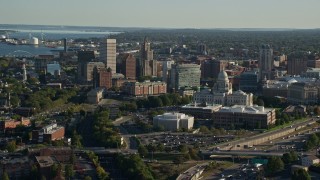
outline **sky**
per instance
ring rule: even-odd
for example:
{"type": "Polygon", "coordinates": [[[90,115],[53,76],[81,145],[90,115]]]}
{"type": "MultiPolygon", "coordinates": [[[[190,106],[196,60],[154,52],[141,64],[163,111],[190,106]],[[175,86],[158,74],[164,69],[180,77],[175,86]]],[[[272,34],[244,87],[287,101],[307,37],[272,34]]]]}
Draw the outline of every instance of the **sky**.
{"type": "Polygon", "coordinates": [[[120,27],[145,27],[168,28],[297,28],[301,29],[316,28],[320,28],[320,0],[1,0],[0,11],[0,24],[21,24],[44,25],[66,25],[89,26],[120,27]]]}

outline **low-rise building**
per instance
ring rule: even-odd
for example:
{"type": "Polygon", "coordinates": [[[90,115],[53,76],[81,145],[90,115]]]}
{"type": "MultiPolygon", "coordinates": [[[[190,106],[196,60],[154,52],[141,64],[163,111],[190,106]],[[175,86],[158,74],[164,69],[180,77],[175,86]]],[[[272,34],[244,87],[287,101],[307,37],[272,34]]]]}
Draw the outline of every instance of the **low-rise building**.
{"type": "Polygon", "coordinates": [[[160,126],[164,127],[165,130],[170,131],[176,131],[180,129],[192,129],[194,122],[194,117],[186,115],[182,113],[171,112],[169,113],[165,113],[162,115],[155,116],[153,119],[153,123],[154,127],[160,127],[160,126]]]}
{"type": "Polygon", "coordinates": [[[3,172],[6,172],[8,175],[10,179],[22,179],[26,177],[30,174],[31,169],[30,160],[27,156],[17,157],[12,157],[8,156],[10,157],[5,157],[1,158],[0,163],[0,169],[1,167],[0,175],[2,178],[3,172]]]}
{"type": "Polygon", "coordinates": [[[52,156],[60,163],[69,163],[71,159],[72,153],[72,149],[69,147],[47,147],[49,148],[44,148],[39,151],[40,156],[52,156]]]}
{"type": "Polygon", "coordinates": [[[289,103],[296,104],[301,104],[308,105],[317,104],[318,102],[318,97],[319,95],[318,88],[314,83],[302,82],[293,83],[289,86],[288,91],[288,95],[287,99],[289,103]]]}
{"type": "Polygon", "coordinates": [[[37,166],[40,174],[46,178],[46,179],[50,179],[51,178],[52,170],[52,166],[56,163],[57,163],[54,158],[53,158],[49,156],[35,156],[37,166]]]}
{"type": "Polygon", "coordinates": [[[155,95],[166,94],[167,92],[167,84],[164,82],[154,82],[146,81],[144,82],[125,82],[123,86],[123,91],[127,94],[133,96],[144,96],[155,95]]]}
{"type": "Polygon", "coordinates": [[[20,120],[8,119],[10,120],[4,120],[0,121],[0,131],[4,133],[6,130],[11,129],[15,129],[18,125],[29,126],[31,125],[31,123],[30,119],[22,117],[21,118],[20,120]]]}
{"type": "Polygon", "coordinates": [[[48,125],[39,129],[35,130],[32,131],[32,138],[33,142],[37,143],[50,142],[52,141],[59,140],[63,139],[65,134],[65,128],[61,126],[59,126],[55,123],[48,125]]]}
{"type": "Polygon", "coordinates": [[[103,98],[103,94],[104,90],[100,88],[95,88],[97,89],[93,89],[87,93],[87,102],[91,104],[98,104],[103,98]]]}
{"type": "Polygon", "coordinates": [[[213,113],[213,123],[214,127],[229,129],[239,128],[248,129],[259,129],[263,128],[264,129],[268,127],[268,125],[274,124],[276,120],[276,118],[275,109],[269,108],[265,108],[262,106],[251,106],[235,105],[231,107],[223,107],[219,110],[213,113]]]}
{"type": "Polygon", "coordinates": [[[303,156],[301,159],[301,162],[302,166],[310,167],[311,165],[315,164],[320,163],[320,159],[318,157],[311,155],[307,156],[303,156]]]}
{"type": "Polygon", "coordinates": [[[222,106],[223,105],[213,104],[209,104],[211,105],[205,104],[201,104],[193,103],[195,104],[191,104],[185,105],[180,108],[180,112],[183,113],[191,115],[197,118],[210,119],[212,118],[213,113],[219,110],[222,106]]]}
{"type": "Polygon", "coordinates": [[[290,105],[284,109],[282,113],[284,113],[291,116],[295,116],[296,114],[305,115],[307,114],[306,106],[302,105],[296,105],[298,106],[290,105]]]}

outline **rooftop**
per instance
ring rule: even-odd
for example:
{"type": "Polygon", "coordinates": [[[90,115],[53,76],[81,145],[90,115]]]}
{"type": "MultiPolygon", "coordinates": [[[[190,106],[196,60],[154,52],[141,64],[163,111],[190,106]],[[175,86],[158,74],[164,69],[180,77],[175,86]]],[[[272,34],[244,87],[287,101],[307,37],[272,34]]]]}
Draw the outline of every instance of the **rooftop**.
{"type": "Polygon", "coordinates": [[[39,164],[39,165],[41,168],[45,167],[49,167],[53,165],[54,164],[54,160],[49,156],[35,156],[36,160],[39,164]]]}
{"type": "Polygon", "coordinates": [[[237,105],[235,105],[231,107],[223,107],[217,112],[225,112],[240,113],[257,114],[266,114],[270,111],[274,109],[270,108],[265,108],[262,106],[255,105],[253,106],[237,105]]]}

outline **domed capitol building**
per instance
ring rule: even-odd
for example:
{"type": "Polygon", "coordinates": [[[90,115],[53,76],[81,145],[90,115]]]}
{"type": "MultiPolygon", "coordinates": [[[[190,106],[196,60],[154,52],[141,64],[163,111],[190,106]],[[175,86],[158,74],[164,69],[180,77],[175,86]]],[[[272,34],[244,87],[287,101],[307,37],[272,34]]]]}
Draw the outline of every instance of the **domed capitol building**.
{"type": "Polygon", "coordinates": [[[228,77],[227,73],[223,70],[218,74],[218,78],[212,89],[205,89],[199,92],[196,92],[193,97],[193,101],[196,103],[218,104],[220,104],[224,106],[241,105],[252,106],[253,104],[253,95],[252,93],[248,94],[240,90],[233,92],[232,89],[232,83],[230,83],[228,77]]]}

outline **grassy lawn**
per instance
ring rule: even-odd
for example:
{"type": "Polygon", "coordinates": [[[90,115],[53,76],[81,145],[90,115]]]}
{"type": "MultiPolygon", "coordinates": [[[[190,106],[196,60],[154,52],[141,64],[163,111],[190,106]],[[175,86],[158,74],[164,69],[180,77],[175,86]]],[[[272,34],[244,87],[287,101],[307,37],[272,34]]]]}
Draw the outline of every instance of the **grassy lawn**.
{"type": "Polygon", "coordinates": [[[284,128],[285,127],[292,125],[296,123],[302,122],[307,120],[307,118],[303,118],[298,120],[292,121],[288,123],[282,124],[284,125],[277,126],[273,128],[266,130],[266,132],[273,131],[284,128]]]}

